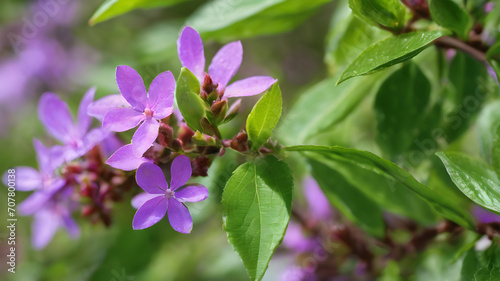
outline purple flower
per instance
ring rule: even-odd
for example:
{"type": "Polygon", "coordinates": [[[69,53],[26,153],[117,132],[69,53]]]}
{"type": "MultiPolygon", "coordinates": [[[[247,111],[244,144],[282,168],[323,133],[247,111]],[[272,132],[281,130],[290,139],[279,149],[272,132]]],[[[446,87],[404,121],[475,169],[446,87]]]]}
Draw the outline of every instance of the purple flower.
{"type": "Polygon", "coordinates": [[[476,205],[474,205],[472,211],[475,217],[482,223],[487,223],[496,222],[500,223],[500,216],[480,206],[476,205]]]}
{"type": "Polygon", "coordinates": [[[174,230],[183,233],[190,233],[194,224],[187,208],[182,202],[196,202],[204,200],[208,197],[208,191],[206,187],[199,185],[185,185],[191,176],[192,171],[190,160],[187,156],[182,155],[175,158],[171,167],[171,176],[170,189],[167,183],[161,169],[157,166],[151,163],[144,163],[137,169],[136,180],[139,186],[147,192],[140,194],[133,198],[132,205],[138,209],[133,220],[133,229],[142,229],[147,228],[155,224],[163,218],[167,212],[170,223],[174,230]]]}
{"type": "MultiPolygon", "coordinates": [[[[243,51],[242,46],[240,41],[235,41],[227,44],[220,49],[214,57],[208,69],[208,73],[213,83],[221,93],[224,93],[224,97],[239,97],[256,95],[263,92],[276,82],[274,78],[266,76],[257,76],[251,77],[237,81],[227,86],[228,83],[238,70],[242,61],[243,51]]],[[[203,84],[205,80],[205,60],[203,43],[198,32],[191,27],[187,26],[183,30],[177,42],[178,52],[179,58],[183,66],[188,68],[199,80],[203,84]]]]}
{"type": "Polygon", "coordinates": [[[121,107],[113,109],[106,114],[103,121],[103,128],[111,131],[122,132],[130,129],[139,126],[132,139],[131,152],[137,157],[141,157],[148,148],[152,145],[158,135],[159,125],[158,121],[172,114],[175,85],[175,79],[170,71],[164,72],[158,75],[151,84],[148,93],[145,88],[144,83],[140,75],[133,68],[126,66],[118,66],[116,72],[116,78],[118,86],[123,97],[131,107],[121,107]]]}
{"type": "Polygon", "coordinates": [[[309,176],[303,180],[303,192],[307,202],[308,202],[310,212],[312,216],[315,220],[329,220],[332,216],[332,211],[331,206],[328,200],[325,196],[323,192],[314,178],[309,176]]]}
{"type": "Polygon", "coordinates": [[[307,237],[305,236],[301,225],[291,221],[288,226],[285,235],[283,239],[283,245],[297,253],[312,252],[316,249],[321,247],[319,241],[313,237],[307,237]]]}
{"type": "MultiPolygon", "coordinates": [[[[34,139],[33,143],[36,151],[39,171],[31,167],[22,166],[13,168],[16,170],[16,189],[19,191],[44,190],[42,191],[57,190],[64,186],[67,181],[54,174],[54,170],[58,167],[54,162],[54,158],[59,158],[58,152],[59,151],[47,148],[38,140],[34,139]]],[[[3,181],[7,187],[7,174],[4,174],[3,181]]]]}
{"type": "MultiPolygon", "coordinates": [[[[66,229],[71,238],[77,238],[80,234],[79,228],[75,221],[71,217],[71,211],[75,209],[76,205],[69,199],[73,192],[71,189],[66,189],[52,197],[48,201],[43,201],[43,206],[33,213],[34,217],[32,224],[32,244],[35,249],[42,249],[51,241],[57,230],[57,229],[61,227],[66,229]]],[[[32,196],[42,191],[37,191],[32,196]]],[[[32,199],[30,203],[36,203],[32,199]]],[[[24,202],[28,201],[29,197],[24,202]]]]}
{"type": "Polygon", "coordinates": [[[38,108],[39,118],[44,125],[47,131],[55,138],[65,145],[62,147],[58,147],[61,151],[61,163],[65,161],[70,161],[83,155],[104,139],[107,134],[107,132],[100,128],[89,130],[92,119],[87,113],[87,107],[93,100],[95,92],[95,88],[90,88],[83,97],[78,110],[77,119],[77,123],[74,122],[68,107],[66,103],[61,100],[53,93],[46,93],[41,97],[38,108]]]}

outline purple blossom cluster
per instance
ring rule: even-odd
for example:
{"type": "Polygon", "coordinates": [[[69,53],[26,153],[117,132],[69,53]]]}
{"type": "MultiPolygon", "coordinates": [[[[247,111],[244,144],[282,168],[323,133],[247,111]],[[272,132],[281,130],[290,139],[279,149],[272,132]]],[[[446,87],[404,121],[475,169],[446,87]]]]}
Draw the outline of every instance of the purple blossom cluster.
{"type": "MultiPolygon", "coordinates": [[[[38,107],[39,119],[53,138],[53,146],[47,147],[35,138],[34,143],[40,170],[29,167],[17,167],[19,191],[34,191],[19,205],[19,211],[24,215],[33,215],[32,238],[34,247],[38,249],[45,247],[51,240],[59,227],[65,229],[71,237],[79,237],[79,227],[71,216],[79,209],[82,216],[91,218],[92,222],[102,221],[106,226],[111,224],[111,210],[114,202],[123,200],[128,191],[134,190],[134,181],[145,192],[135,195],[131,202],[133,207],[138,209],[132,221],[132,229],[143,229],[153,226],[166,216],[173,229],[181,233],[191,233],[194,223],[185,203],[202,201],[208,198],[208,189],[204,186],[188,182],[192,176],[205,176],[215,156],[223,156],[225,147],[248,147],[242,132],[233,139],[222,139],[219,134],[210,135],[194,130],[187,125],[178,109],[174,108],[176,82],[172,73],[168,71],[158,74],[147,90],[141,77],[132,67],[121,65],[116,68],[116,81],[121,94],[106,96],[94,102],[95,88],[90,88],[81,101],[74,120],[67,104],[53,93],[44,93],[40,99],[38,107]],[[123,142],[116,134],[137,128],[129,142],[123,142]],[[92,116],[103,123],[101,127],[92,127],[92,116]]],[[[233,42],[222,47],[213,59],[207,73],[204,72],[205,58],[200,34],[190,27],[186,27],[181,33],[178,42],[179,57],[183,65],[195,74],[200,81],[199,97],[205,102],[206,110],[211,110],[216,103],[228,103],[227,97],[240,97],[260,94],[277,81],[267,76],[251,77],[228,84],[241,65],[243,50],[240,42],[233,42]]],[[[236,114],[239,102],[229,112],[236,114]]]]}

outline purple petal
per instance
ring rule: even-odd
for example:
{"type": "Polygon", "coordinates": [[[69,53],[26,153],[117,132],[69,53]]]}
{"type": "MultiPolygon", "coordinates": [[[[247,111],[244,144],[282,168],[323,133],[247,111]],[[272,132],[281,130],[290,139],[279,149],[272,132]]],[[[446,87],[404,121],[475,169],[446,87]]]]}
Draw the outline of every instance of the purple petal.
{"type": "Polygon", "coordinates": [[[474,205],[472,211],[475,217],[482,223],[487,223],[496,222],[500,223],[500,216],[480,206],[476,205],[474,205]]]}
{"type": "Polygon", "coordinates": [[[69,214],[63,214],[61,219],[62,221],[62,225],[66,230],[68,233],[70,237],[74,239],[79,237],[80,235],[80,229],[78,226],[78,225],[69,214]]]}
{"type": "Polygon", "coordinates": [[[144,163],[137,169],[136,176],[136,180],[138,185],[145,191],[151,194],[164,194],[168,187],[165,177],[160,167],[152,163],[144,163]]]}
{"type": "Polygon", "coordinates": [[[96,89],[95,87],[91,87],[86,93],[82,99],[78,110],[77,121],[77,128],[80,136],[83,136],[89,129],[91,124],[92,118],[88,115],[87,111],[88,107],[93,101],[96,89]]]}
{"type": "Polygon", "coordinates": [[[87,111],[88,115],[92,116],[102,122],[106,114],[112,110],[116,108],[123,107],[130,107],[130,105],[125,99],[122,95],[110,95],[102,98],[92,103],[88,106],[87,111]]]}
{"type": "Polygon", "coordinates": [[[191,163],[189,157],[182,155],[178,155],[173,161],[171,167],[171,185],[170,189],[173,191],[182,186],[191,178],[192,172],[191,163]]]}
{"type": "Polygon", "coordinates": [[[137,126],[141,121],[145,119],[145,115],[133,109],[129,108],[115,108],[106,114],[103,121],[103,128],[110,131],[121,132],[126,131],[137,126]]]}
{"type": "Polygon", "coordinates": [[[179,58],[183,66],[188,68],[200,81],[203,81],[205,64],[204,48],[203,45],[202,40],[198,32],[191,27],[187,25],[183,30],[177,42],[177,46],[179,58]]]}
{"type": "Polygon", "coordinates": [[[303,187],[304,187],[303,191],[306,199],[308,203],[310,211],[314,218],[321,220],[326,220],[332,217],[332,211],[328,200],[325,196],[323,192],[316,181],[311,177],[307,177],[303,182],[303,187]]]}
{"type": "MultiPolygon", "coordinates": [[[[37,190],[29,196],[17,206],[20,214],[25,216],[34,214],[41,210],[45,205],[49,204],[49,201],[53,196],[55,192],[59,191],[62,186],[58,187],[54,185],[51,189],[37,190]]],[[[62,182],[58,181],[56,182],[60,184],[62,182]]]]}
{"type": "Polygon", "coordinates": [[[134,134],[132,140],[132,147],[134,155],[138,156],[142,156],[151,146],[156,139],[158,135],[159,127],[159,123],[156,119],[152,118],[147,120],[142,123],[134,134]]]}
{"type": "Polygon", "coordinates": [[[124,143],[114,134],[108,134],[103,140],[100,145],[103,154],[107,157],[111,156],[113,153],[123,146],[124,146],[124,143]]]}
{"type": "Polygon", "coordinates": [[[111,134],[110,132],[102,128],[96,128],[91,130],[86,134],[83,136],[81,144],[78,148],[76,152],[80,156],[84,155],[94,147],[103,141],[107,136],[111,134]]]}
{"type": "Polygon", "coordinates": [[[32,241],[34,249],[41,249],[45,247],[52,239],[58,228],[60,224],[60,218],[53,211],[49,210],[43,210],[35,214],[32,226],[32,241]]]}
{"type": "MultiPolygon", "coordinates": [[[[30,191],[36,189],[40,189],[42,186],[42,178],[39,172],[35,169],[31,167],[20,166],[14,168],[15,172],[14,177],[15,187],[17,191],[30,191]]],[[[6,172],[3,176],[2,180],[5,186],[8,186],[8,176],[11,175],[6,172]]]]}
{"type": "Polygon", "coordinates": [[[255,76],[251,77],[237,81],[228,86],[225,91],[224,97],[238,97],[251,96],[259,94],[267,90],[270,86],[274,84],[277,80],[271,77],[265,76],[255,76]]]}
{"type": "Polygon", "coordinates": [[[303,233],[302,226],[294,222],[290,222],[286,231],[286,233],[283,239],[283,245],[292,250],[296,252],[301,253],[311,251],[313,251],[315,244],[313,239],[306,238],[303,233]]]}
{"type": "Polygon", "coordinates": [[[171,225],[173,229],[181,233],[186,233],[184,234],[190,233],[193,227],[193,222],[189,211],[186,206],[174,198],[170,197],[168,201],[168,218],[171,225]]]}
{"type": "Polygon", "coordinates": [[[153,80],[150,86],[149,91],[149,103],[150,109],[154,111],[154,118],[158,119],[162,119],[166,117],[172,113],[173,107],[174,96],[175,86],[175,81],[174,77],[170,71],[168,71],[160,74],[153,80]]]}
{"type": "Polygon", "coordinates": [[[51,160],[52,160],[51,150],[50,150],[43,145],[38,139],[34,139],[33,142],[34,147],[37,155],[37,160],[39,168],[40,171],[42,175],[51,175],[56,167],[54,167],[54,166],[51,160]]]}
{"type": "Polygon", "coordinates": [[[158,196],[149,200],[142,205],[137,211],[133,219],[133,229],[135,230],[147,228],[155,224],[161,220],[165,215],[167,211],[168,205],[168,201],[162,196],[158,196]]]}
{"type": "Polygon", "coordinates": [[[131,171],[137,169],[141,164],[153,161],[144,157],[136,157],[132,152],[132,145],[130,144],[122,147],[115,152],[105,163],[115,168],[127,171],[131,171]]]}
{"type": "Polygon", "coordinates": [[[147,93],[144,84],[143,80],[136,70],[128,66],[124,65],[119,65],[116,70],[116,80],[120,91],[123,96],[133,108],[137,109],[144,110],[147,102],[147,93]]]}
{"type": "Polygon", "coordinates": [[[205,186],[199,185],[194,185],[192,186],[187,186],[180,189],[176,190],[175,194],[175,198],[176,198],[182,202],[197,202],[205,200],[208,196],[209,195],[208,190],[205,186]]]}
{"type": "Polygon", "coordinates": [[[55,94],[51,93],[44,93],[41,98],[38,107],[38,112],[39,118],[49,133],[61,142],[66,143],[71,141],[75,133],[75,128],[73,122],[73,120],[68,107],[66,103],[59,99],[55,94]]]}
{"type": "Polygon", "coordinates": [[[224,46],[217,52],[212,61],[209,67],[209,74],[212,79],[215,83],[219,83],[221,87],[225,88],[231,78],[235,75],[238,70],[240,66],[242,61],[243,51],[242,46],[240,41],[239,41],[229,43],[224,46]]]}
{"type": "Polygon", "coordinates": [[[139,209],[143,204],[153,198],[158,197],[158,194],[150,194],[145,192],[137,195],[132,199],[131,204],[135,209],[139,209]]]}

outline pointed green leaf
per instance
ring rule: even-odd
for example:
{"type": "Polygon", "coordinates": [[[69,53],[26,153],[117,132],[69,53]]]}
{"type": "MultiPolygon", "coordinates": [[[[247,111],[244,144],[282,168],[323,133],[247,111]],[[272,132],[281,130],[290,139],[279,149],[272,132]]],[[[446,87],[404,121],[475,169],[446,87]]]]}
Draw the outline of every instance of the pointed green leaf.
{"type": "Polygon", "coordinates": [[[386,79],[379,89],[375,102],[375,108],[377,115],[378,130],[377,141],[381,147],[392,155],[397,155],[406,151],[411,145],[415,139],[416,130],[422,119],[426,108],[428,104],[431,91],[431,86],[427,78],[416,64],[409,62],[386,79]]]}
{"type": "Polygon", "coordinates": [[[405,9],[399,0],[349,0],[349,7],[353,10],[354,14],[373,26],[378,24],[396,31],[400,31],[403,27],[405,22],[405,9]]]}
{"type": "Polygon", "coordinates": [[[337,84],[339,84],[346,80],[357,76],[370,74],[379,70],[383,69],[410,59],[418,54],[436,39],[442,36],[447,35],[447,31],[434,30],[436,31],[420,31],[402,34],[398,36],[392,36],[366,48],[346,69],[342,74],[337,84]]]}
{"type": "Polygon", "coordinates": [[[429,3],[429,7],[432,19],[438,24],[443,27],[447,28],[453,31],[459,35],[462,39],[467,39],[468,37],[469,30],[471,26],[471,21],[469,16],[466,11],[455,2],[451,0],[433,0],[429,3]]]}
{"type": "Polygon", "coordinates": [[[246,123],[246,128],[249,140],[253,149],[259,149],[263,143],[265,143],[272,135],[272,131],[276,126],[280,118],[282,109],[282,103],[281,90],[276,82],[271,88],[267,90],[260,100],[257,102],[248,116],[246,123]]]}
{"type": "Polygon", "coordinates": [[[500,214],[500,181],[497,175],[492,169],[491,167],[484,163],[474,159],[465,154],[457,152],[438,152],[436,154],[441,160],[445,166],[451,178],[457,187],[468,197],[473,201],[487,209],[500,214]]]}
{"type": "Polygon", "coordinates": [[[92,25],[108,20],[115,17],[129,12],[136,9],[141,8],[154,8],[171,6],[181,2],[188,1],[186,0],[106,0],[97,10],[92,16],[90,20],[89,19],[89,24],[92,25]]]}
{"type": "Polygon", "coordinates": [[[264,159],[259,159],[255,162],[247,162],[236,169],[226,185],[222,197],[224,228],[228,235],[228,239],[240,256],[246,268],[251,280],[261,280],[267,268],[272,255],[283,239],[290,217],[293,193],[293,179],[287,164],[279,160],[274,156],[270,155],[264,159]]]}
{"type": "Polygon", "coordinates": [[[177,105],[184,119],[190,128],[196,131],[204,132],[204,131],[199,121],[205,116],[205,103],[199,95],[201,85],[198,80],[190,70],[184,67],[183,67],[177,81],[175,95],[177,105]]]}
{"type": "Polygon", "coordinates": [[[393,163],[369,152],[336,146],[332,147],[307,145],[300,146],[293,146],[284,148],[288,151],[313,152],[317,152],[323,154],[327,154],[336,155],[336,157],[359,167],[385,176],[398,182],[415,193],[432,206],[440,215],[461,225],[469,229],[476,229],[470,214],[465,211],[458,205],[448,199],[436,193],[424,185],[420,183],[410,174],[393,163]]]}
{"type": "Polygon", "coordinates": [[[376,237],[383,237],[385,230],[385,224],[383,218],[383,213],[379,205],[361,192],[354,186],[344,179],[342,175],[320,161],[310,158],[308,161],[311,167],[311,173],[318,183],[329,201],[334,206],[345,216],[368,233],[376,237]]]}

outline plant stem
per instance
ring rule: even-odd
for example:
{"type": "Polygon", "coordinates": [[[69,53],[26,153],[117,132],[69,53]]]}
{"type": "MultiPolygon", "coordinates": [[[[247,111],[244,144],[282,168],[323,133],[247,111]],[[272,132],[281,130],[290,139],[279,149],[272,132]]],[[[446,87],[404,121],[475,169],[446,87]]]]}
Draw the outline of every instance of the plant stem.
{"type": "Polygon", "coordinates": [[[447,47],[455,49],[463,52],[468,54],[474,58],[475,59],[488,66],[488,62],[487,62],[485,53],[455,38],[448,36],[444,36],[435,40],[434,43],[438,46],[443,47],[447,47]]]}

